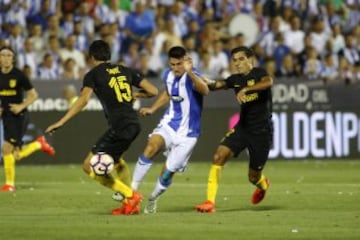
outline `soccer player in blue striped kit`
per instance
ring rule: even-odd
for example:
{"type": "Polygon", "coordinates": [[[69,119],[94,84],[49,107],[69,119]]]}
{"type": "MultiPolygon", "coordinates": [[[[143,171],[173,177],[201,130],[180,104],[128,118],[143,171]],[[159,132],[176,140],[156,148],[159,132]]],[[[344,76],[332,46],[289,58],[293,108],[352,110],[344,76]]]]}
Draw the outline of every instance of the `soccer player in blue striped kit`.
{"type": "Polygon", "coordinates": [[[203,100],[203,96],[208,94],[209,90],[207,85],[196,71],[194,71],[191,59],[187,54],[185,48],[178,46],[174,46],[169,50],[168,55],[170,69],[165,72],[164,77],[165,89],[151,106],[139,109],[143,116],[152,114],[164,105],[170,103],[158,125],[151,133],[143,153],[139,158],[135,167],[131,187],[136,191],[146,174],[150,169],[153,162],[153,158],[162,150],[166,150],[167,158],[153,191],[148,199],[148,202],[144,210],[145,213],[156,213],[157,201],[158,197],[168,189],[172,182],[172,178],[176,172],[183,172],[200,135],[200,129],[203,100]]]}

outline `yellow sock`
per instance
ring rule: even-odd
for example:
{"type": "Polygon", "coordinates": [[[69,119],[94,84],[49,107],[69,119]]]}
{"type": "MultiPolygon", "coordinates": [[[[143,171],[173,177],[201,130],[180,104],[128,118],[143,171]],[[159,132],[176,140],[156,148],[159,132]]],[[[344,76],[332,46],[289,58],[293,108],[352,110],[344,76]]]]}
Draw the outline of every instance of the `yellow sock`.
{"type": "Polygon", "coordinates": [[[113,190],[113,191],[120,192],[125,198],[129,198],[132,197],[133,193],[132,189],[121,181],[120,179],[117,179],[110,176],[100,176],[96,175],[92,170],[89,175],[89,176],[103,185],[113,190]]]}
{"type": "Polygon", "coordinates": [[[4,165],[5,179],[5,183],[10,185],[14,186],[15,180],[15,158],[13,154],[8,154],[3,156],[4,165]]]}
{"type": "Polygon", "coordinates": [[[208,181],[207,194],[207,200],[212,202],[215,203],[215,200],[218,188],[218,183],[220,178],[220,174],[222,169],[222,166],[216,165],[212,165],[210,169],[208,181]]]}
{"type": "Polygon", "coordinates": [[[258,181],[255,185],[260,189],[263,190],[267,190],[268,186],[268,185],[266,181],[266,177],[263,175],[261,175],[260,179],[258,181]]]}
{"type": "Polygon", "coordinates": [[[129,168],[127,164],[123,158],[121,158],[118,165],[116,165],[116,170],[119,177],[122,182],[128,186],[132,185],[131,184],[131,176],[129,168]]]}
{"type": "Polygon", "coordinates": [[[17,155],[18,159],[16,160],[21,160],[21,159],[26,157],[33,153],[33,152],[37,151],[41,149],[41,144],[39,142],[35,141],[32,142],[22,147],[20,151],[19,151],[17,155]]]}

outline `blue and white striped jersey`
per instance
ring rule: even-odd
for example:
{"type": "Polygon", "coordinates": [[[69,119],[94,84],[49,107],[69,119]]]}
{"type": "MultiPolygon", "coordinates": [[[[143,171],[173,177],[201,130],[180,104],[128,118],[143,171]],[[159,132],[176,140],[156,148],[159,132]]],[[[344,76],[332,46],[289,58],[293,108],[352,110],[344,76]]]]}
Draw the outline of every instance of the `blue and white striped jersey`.
{"type": "MultiPolygon", "coordinates": [[[[181,136],[193,137],[197,137],[200,135],[201,121],[201,116],[203,105],[203,96],[194,89],[193,83],[189,76],[185,73],[180,77],[175,77],[172,71],[170,69],[165,72],[164,76],[165,86],[168,93],[170,97],[170,104],[165,112],[163,117],[160,122],[160,125],[166,124],[172,128],[175,132],[181,136]]],[[[199,75],[196,71],[195,75],[199,75]]]]}

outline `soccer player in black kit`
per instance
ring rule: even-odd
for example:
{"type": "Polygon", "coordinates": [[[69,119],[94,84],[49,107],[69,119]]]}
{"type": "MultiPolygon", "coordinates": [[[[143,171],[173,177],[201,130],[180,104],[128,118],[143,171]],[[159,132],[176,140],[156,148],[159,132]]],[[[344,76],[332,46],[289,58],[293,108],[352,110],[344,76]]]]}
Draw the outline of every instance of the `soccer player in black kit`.
{"type": "Polygon", "coordinates": [[[240,106],[240,119],[236,126],[228,132],[220,143],[214,155],[213,160],[208,179],[207,194],[207,200],[203,203],[195,206],[195,209],[200,212],[212,213],[215,212],[215,200],[218,188],[218,184],[221,170],[229,158],[236,157],[243,149],[248,149],[250,159],[249,163],[248,178],[250,182],[256,186],[251,200],[253,204],[257,204],[262,201],[269,187],[269,180],[264,176],[262,172],[268,157],[271,146],[273,133],[271,116],[272,112],[272,100],[271,89],[273,81],[269,75],[263,68],[253,67],[253,60],[254,54],[252,50],[246,47],[236,47],[231,52],[231,59],[237,71],[225,80],[207,80],[211,90],[233,88],[240,106]]]}
{"type": "Polygon", "coordinates": [[[9,46],[5,46],[0,49],[0,115],[2,119],[4,132],[4,142],[2,146],[2,152],[5,176],[5,183],[0,190],[2,192],[13,192],[16,190],[15,185],[15,168],[16,162],[21,160],[40,149],[52,156],[55,156],[55,151],[52,146],[51,147],[43,135],[35,140],[23,146],[23,137],[27,129],[29,122],[29,114],[26,108],[30,105],[38,98],[38,93],[28,78],[18,69],[14,65],[15,53],[9,46]]]}
{"type": "Polygon", "coordinates": [[[125,198],[121,207],[113,210],[111,214],[118,215],[122,214],[127,215],[139,214],[139,203],[143,197],[140,194],[134,191],[121,180],[120,176],[114,174],[121,161],[121,157],[140,132],[140,126],[137,113],[132,106],[133,98],[144,98],[158,95],[158,89],[138,73],[131,69],[120,65],[114,65],[109,62],[111,58],[110,46],[105,42],[101,40],[96,40],[89,46],[89,54],[93,67],[84,77],[82,89],[78,98],[64,116],[58,121],[48,127],[45,132],[52,134],[57,129],[61,127],[84,108],[87,104],[93,92],[95,93],[102,105],[109,127],[92,148],[90,152],[83,162],[83,169],[89,176],[103,185],[117,192],[120,192],[125,198]],[[114,171],[106,176],[99,176],[94,173],[90,166],[90,158],[99,152],[104,152],[113,157],[115,163],[115,167],[114,171]],[[140,91],[133,91],[131,86],[139,87],[140,91]]]}

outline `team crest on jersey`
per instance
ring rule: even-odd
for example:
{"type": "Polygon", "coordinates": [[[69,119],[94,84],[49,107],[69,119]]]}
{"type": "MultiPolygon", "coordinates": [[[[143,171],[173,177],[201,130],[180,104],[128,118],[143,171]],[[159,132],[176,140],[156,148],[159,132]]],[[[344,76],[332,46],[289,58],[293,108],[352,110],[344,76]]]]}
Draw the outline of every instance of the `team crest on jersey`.
{"type": "Polygon", "coordinates": [[[10,79],[9,82],[9,86],[12,88],[16,87],[17,82],[16,79],[10,79]]]}
{"type": "Polygon", "coordinates": [[[255,80],[253,79],[251,79],[247,81],[247,86],[251,86],[255,85],[255,80]]]}

